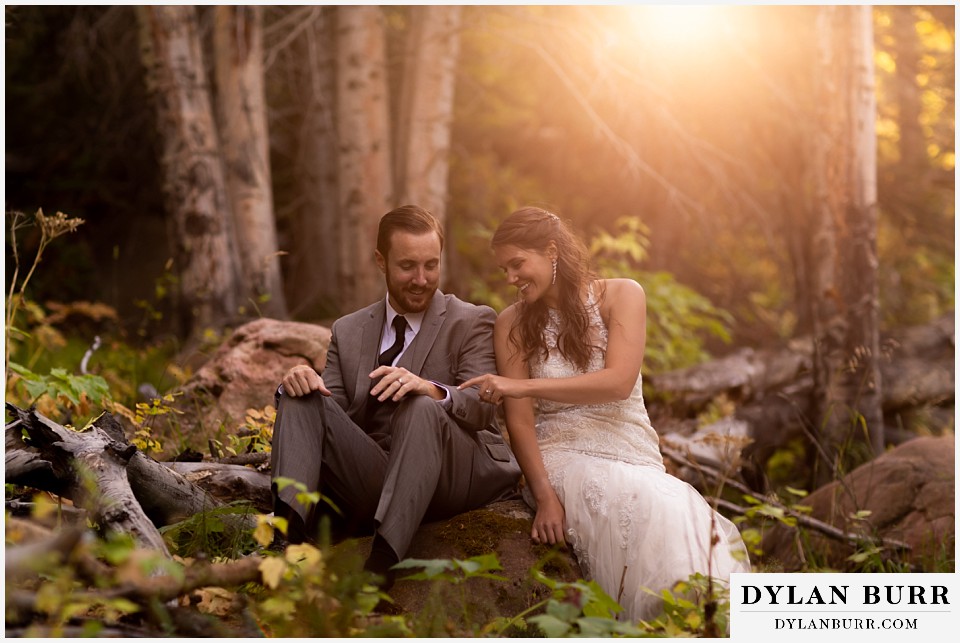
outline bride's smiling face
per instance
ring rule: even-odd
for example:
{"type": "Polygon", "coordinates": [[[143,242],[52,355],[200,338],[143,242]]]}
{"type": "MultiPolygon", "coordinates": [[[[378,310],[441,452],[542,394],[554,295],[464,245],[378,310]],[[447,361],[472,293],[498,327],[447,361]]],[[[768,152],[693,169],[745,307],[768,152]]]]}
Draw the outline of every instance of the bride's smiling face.
{"type": "Polygon", "coordinates": [[[508,244],[494,247],[494,252],[497,263],[504,272],[508,283],[517,288],[520,298],[529,303],[542,298],[549,304],[553,303],[556,295],[553,286],[553,260],[556,255],[556,250],[552,243],[544,252],[508,244]]]}

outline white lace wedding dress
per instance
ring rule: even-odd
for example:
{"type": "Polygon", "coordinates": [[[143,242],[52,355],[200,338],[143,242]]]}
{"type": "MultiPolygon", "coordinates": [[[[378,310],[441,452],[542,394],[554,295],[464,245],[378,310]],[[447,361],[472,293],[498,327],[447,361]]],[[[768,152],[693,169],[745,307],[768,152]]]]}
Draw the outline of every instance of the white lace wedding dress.
{"type": "MultiPolygon", "coordinates": [[[[565,509],[567,540],[572,546],[586,579],[595,581],[624,608],[619,618],[631,621],[654,618],[662,610],[662,599],[643,590],[647,588],[657,593],[698,571],[726,583],[731,572],[750,572],[744,545],[736,526],[714,510],[692,486],[665,472],[657,435],[650,422],[642,396],[641,381],[639,377],[628,400],[592,405],[573,405],[538,399],[537,437],[549,479],[565,509]],[[711,534],[717,534],[716,546],[710,547],[711,534]]],[[[553,310],[545,334],[550,351],[546,360],[530,365],[532,378],[564,378],[582,373],[556,350],[558,314],[553,310]]],[[[599,344],[605,350],[608,334],[595,304],[591,305],[591,323],[600,329],[599,344]]],[[[603,356],[596,351],[587,371],[599,370],[603,365],[603,356]]],[[[525,500],[535,507],[532,496],[525,490],[525,500]]]]}

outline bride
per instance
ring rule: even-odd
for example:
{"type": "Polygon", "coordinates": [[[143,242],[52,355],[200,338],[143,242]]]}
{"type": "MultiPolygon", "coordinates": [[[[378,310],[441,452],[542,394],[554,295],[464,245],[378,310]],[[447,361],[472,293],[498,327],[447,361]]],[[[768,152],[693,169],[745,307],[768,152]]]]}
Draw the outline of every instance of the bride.
{"type": "Polygon", "coordinates": [[[735,525],[714,510],[692,486],[665,472],[656,431],[652,428],[642,396],[641,367],[645,347],[646,315],[645,294],[640,284],[630,279],[595,279],[588,273],[586,249],[557,216],[540,208],[525,207],[511,214],[499,227],[491,240],[496,259],[511,285],[518,289],[519,300],[498,315],[494,336],[498,375],[484,375],[464,382],[459,388],[478,386],[482,400],[503,406],[511,444],[527,481],[523,496],[536,511],[530,536],[536,543],[570,543],[587,579],[592,579],[620,603],[628,620],[653,619],[663,607],[658,593],[697,572],[727,583],[731,572],[750,572],[745,548],[735,525]]]}

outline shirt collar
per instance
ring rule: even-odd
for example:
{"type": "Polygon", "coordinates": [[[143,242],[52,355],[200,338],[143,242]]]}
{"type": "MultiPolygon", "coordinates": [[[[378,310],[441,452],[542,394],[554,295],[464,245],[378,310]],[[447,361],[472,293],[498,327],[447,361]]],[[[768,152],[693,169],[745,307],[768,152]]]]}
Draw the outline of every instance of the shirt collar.
{"type": "MultiPolygon", "coordinates": [[[[414,335],[418,334],[422,324],[426,310],[418,313],[408,313],[403,315],[407,321],[408,327],[412,330],[414,335]]],[[[399,313],[394,310],[389,301],[389,297],[386,298],[386,327],[391,327],[394,319],[399,313]]]]}

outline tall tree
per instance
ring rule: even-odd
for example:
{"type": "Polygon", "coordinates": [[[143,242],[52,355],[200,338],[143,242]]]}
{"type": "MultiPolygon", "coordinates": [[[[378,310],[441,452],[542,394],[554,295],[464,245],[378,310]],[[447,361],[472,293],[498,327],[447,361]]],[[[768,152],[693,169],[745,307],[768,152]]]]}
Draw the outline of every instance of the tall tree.
{"type": "MultiPolygon", "coordinates": [[[[334,7],[313,6],[297,9],[282,19],[295,18],[300,31],[289,47],[278,45],[280,54],[275,63],[277,70],[271,75],[282,89],[282,95],[294,113],[281,120],[289,143],[291,163],[291,186],[294,197],[290,206],[291,226],[296,231],[291,236],[287,290],[291,298],[291,315],[314,318],[329,317],[337,310],[340,293],[337,280],[341,248],[336,236],[338,213],[338,155],[336,121],[334,7]]],[[[289,38],[289,28],[279,32],[289,38]]]]}
{"type": "Polygon", "coordinates": [[[884,431],[880,392],[877,265],[876,143],[872,12],[869,6],[818,6],[818,58],[817,111],[818,131],[814,146],[813,166],[816,207],[816,228],[811,242],[814,271],[813,321],[815,337],[814,374],[814,397],[822,458],[814,475],[818,484],[833,478],[848,456],[867,458],[882,451],[884,431]]]}
{"type": "MultiPolygon", "coordinates": [[[[394,173],[396,194],[400,195],[398,202],[418,204],[430,211],[445,225],[450,157],[450,147],[456,73],[460,43],[461,6],[430,5],[411,8],[396,128],[394,173]]],[[[450,246],[444,247],[445,265],[450,246]]]]}
{"type": "Polygon", "coordinates": [[[337,233],[341,259],[338,274],[341,304],[345,310],[357,309],[382,295],[382,282],[373,257],[379,218],[392,207],[391,143],[385,51],[384,16],[378,6],[339,6],[337,10],[336,57],[337,131],[339,155],[339,213],[337,233]]]}
{"type": "Polygon", "coordinates": [[[180,309],[181,330],[187,336],[197,336],[204,328],[219,327],[236,309],[235,259],[231,239],[232,232],[218,140],[198,33],[198,19],[195,7],[150,5],[137,7],[142,54],[148,88],[154,94],[158,126],[163,148],[161,163],[166,207],[172,226],[171,235],[176,245],[176,260],[180,282],[180,309]]]}
{"type": "Polygon", "coordinates": [[[461,15],[461,6],[431,6],[415,7],[411,12],[396,131],[395,168],[396,191],[402,203],[416,203],[426,208],[443,221],[446,215],[447,183],[449,172],[449,157],[461,15]]]}
{"type": "Polygon", "coordinates": [[[226,188],[233,218],[241,280],[240,305],[246,307],[252,306],[261,313],[271,317],[283,319],[287,314],[279,261],[274,217],[264,88],[262,30],[262,6],[216,6],[214,16],[213,45],[221,148],[226,170],[226,188]]]}

